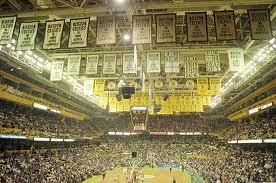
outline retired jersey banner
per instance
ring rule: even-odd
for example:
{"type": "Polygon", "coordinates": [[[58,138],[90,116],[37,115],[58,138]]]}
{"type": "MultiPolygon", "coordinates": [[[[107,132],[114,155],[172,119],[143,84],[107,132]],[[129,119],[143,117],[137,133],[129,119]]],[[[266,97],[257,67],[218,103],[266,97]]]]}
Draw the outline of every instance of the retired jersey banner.
{"type": "Polygon", "coordinates": [[[217,40],[236,40],[236,35],[235,18],[234,11],[230,10],[232,11],[214,11],[213,13],[215,25],[216,31],[216,36],[217,40]]]}
{"type": "Polygon", "coordinates": [[[199,76],[198,61],[197,57],[193,56],[187,56],[184,62],[185,70],[185,75],[184,73],[185,78],[197,78],[199,76]]]}
{"type": "Polygon", "coordinates": [[[152,53],[147,53],[147,73],[160,73],[160,52],[150,52],[152,53]]]}
{"type": "Polygon", "coordinates": [[[208,78],[197,78],[197,94],[202,95],[206,95],[208,92],[208,78]]]}
{"type": "Polygon", "coordinates": [[[231,48],[227,50],[228,54],[229,64],[229,71],[233,71],[242,72],[244,69],[244,53],[243,49],[239,48],[231,48]]]}
{"type": "Polygon", "coordinates": [[[133,30],[132,37],[132,43],[135,44],[151,43],[151,33],[152,19],[152,15],[134,15],[132,19],[132,32],[133,30]]]}
{"type": "Polygon", "coordinates": [[[165,54],[165,72],[168,73],[179,73],[180,71],[179,65],[180,61],[179,57],[180,53],[177,51],[166,51],[165,54]]]}
{"type": "Polygon", "coordinates": [[[99,55],[87,55],[86,64],[86,69],[85,74],[97,74],[97,69],[98,65],[99,55]]]}
{"type": "Polygon", "coordinates": [[[88,95],[89,96],[93,95],[94,81],[95,80],[84,80],[84,95],[88,95]]]}
{"type": "Polygon", "coordinates": [[[70,55],[68,58],[67,73],[70,75],[78,75],[80,70],[81,55],[70,55]]]}
{"type": "Polygon", "coordinates": [[[38,22],[30,22],[26,23],[21,23],[20,26],[19,34],[17,43],[16,48],[16,50],[20,50],[24,51],[25,50],[31,50],[35,48],[35,43],[37,32],[38,26],[38,22]]]}
{"type": "Polygon", "coordinates": [[[105,80],[95,80],[94,83],[94,88],[93,93],[98,95],[99,94],[103,94],[104,92],[105,84],[105,80]]]}
{"type": "Polygon", "coordinates": [[[219,51],[213,50],[207,50],[209,51],[205,51],[205,55],[206,69],[207,72],[219,72],[221,70],[220,65],[220,55],[219,51]]]}
{"type": "Polygon", "coordinates": [[[207,16],[206,12],[196,12],[192,13],[186,13],[187,31],[187,38],[188,42],[208,41],[208,37],[207,20],[207,16]]]}
{"type": "Polygon", "coordinates": [[[64,20],[59,20],[57,21],[47,21],[46,24],[45,34],[44,38],[43,49],[55,49],[60,48],[61,41],[64,24],[64,20]]]}
{"type": "Polygon", "coordinates": [[[90,19],[91,18],[84,18],[82,19],[71,19],[70,26],[69,40],[68,45],[69,48],[84,47],[88,46],[87,45],[87,38],[88,30],[90,19]]]}
{"type": "Polygon", "coordinates": [[[136,73],[136,66],[134,60],[134,55],[133,53],[129,53],[127,54],[123,54],[123,73],[125,74],[132,73],[136,73]]]}
{"type": "Polygon", "coordinates": [[[176,40],[176,14],[161,14],[159,15],[155,15],[156,21],[156,39],[157,43],[162,43],[175,42],[176,40]]]}
{"type": "Polygon", "coordinates": [[[16,17],[1,17],[0,20],[0,45],[7,44],[11,43],[13,34],[16,21],[16,17]]]}
{"type": "Polygon", "coordinates": [[[272,31],[270,17],[270,10],[268,9],[257,9],[255,10],[248,10],[249,19],[250,21],[251,33],[252,39],[257,40],[267,40],[272,38],[272,31]]]}
{"type": "Polygon", "coordinates": [[[221,79],[219,78],[209,78],[210,91],[211,95],[221,94],[219,93],[221,93],[221,79]]]}
{"type": "Polygon", "coordinates": [[[103,74],[116,74],[116,63],[117,55],[115,54],[104,54],[103,67],[103,74]]]}
{"type": "Polygon", "coordinates": [[[103,17],[97,17],[97,33],[96,44],[115,44],[116,42],[116,16],[105,16],[103,17]]]}
{"type": "Polygon", "coordinates": [[[54,61],[53,63],[52,61],[51,70],[50,81],[61,81],[63,77],[63,69],[64,61],[54,61]]]}

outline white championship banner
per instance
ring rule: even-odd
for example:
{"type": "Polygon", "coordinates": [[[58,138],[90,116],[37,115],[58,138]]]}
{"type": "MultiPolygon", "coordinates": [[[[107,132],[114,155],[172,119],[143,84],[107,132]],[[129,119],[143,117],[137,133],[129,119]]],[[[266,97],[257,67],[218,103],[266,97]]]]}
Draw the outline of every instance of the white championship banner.
{"type": "Polygon", "coordinates": [[[176,14],[158,14],[160,15],[155,15],[156,21],[156,39],[157,43],[162,43],[175,42],[176,40],[176,14]]]}
{"type": "Polygon", "coordinates": [[[26,23],[21,23],[20,26],[19,34],[17,43],[16,48],[16,50],[22,50],[22,51],[26,50],[30,50],[35,49],[35,43],[37,32],[38,26],[38,22],[30,22],[26,23]]]}
{"type": "Polygon", "coordinates": [[[193,56],[187,56],[185,59],[184,65],[185,67],[185,75],[184,73],[185,78],[197,78],[199,75],[198,61],[197,57],[193,56]]]}
{"type": "Polygon", "coordinates": [[[43,49],[55,49],[60,48],[62,33],[64,24],[64,20],[60,20],[56,21],[46,21],[46,26],[44,38],[43,49]]]}
{"type": "Polygon", "coordinates": [[[86,62],[86,69],[85,74],[97,74],[97,69],[98,65],[99,55],[87,55],[86,62]]]}
{"type": "Polygon", "coordinates": [[[213,50],[207,50],[209,51],[205,51],[205,55],[206,69],[207,72],[217,72],[221,70],[220,65],[220,55],[219,51],[213,50]]]}
{"type": "Polygon", "coordinates": [[[273,37],[272,32],[271,24],[270,19],[270,10],[268,9],[261,9],[257,10],[257,9],[255,10],[248,10],[249,20],[250,20],[251,34],[252,39],[257,40],[268,40],[272,38],[273,37]]]}
{"type": "Polygon", "coordinates": [[[116,74],[116,63],[117,55],[115,54],[104,54],[103,67],[103,74],[116,74]]]}
{"type": "Polygon", "coordinates": [[[91,18],[84,18],[82,19],[71,19],[70,24],[70,29],[68,46],[69,48],[73,48],[86,47],[87,45],[87,38],[88,30],[90,19],[91,18]]]}
{"type": "Polygon", "coordinates": [[[160,73],[160,52],[150,52],[148,53],[147,54],[147,73],[160,73]]]}
{"type": "Polygon", "coordinates": [[[151,43],[151,33],[152,19],[152,15],[134,15],[132,18],[132,43],[135,44],[151,43]]]}
{"type": "Polygon", "coordinates": [[[90,96],[93,95],[94,81],[95,80],[84,80],[84,95],[90,96]]]}
{"type": "Polygon", "coordinates": [[[123,54],[123,73],[126,74],[132,73],[136,73],[136,66],[134,60],[134,54],[132,53],[125,53],[127,54],[123,54]]]}
{"type": "Polygon", "coordinates": [[[231,11],[214,11],[213,13],[215,25],[216,31],[216,36],[217,40],[236,40],[236,33],[235,22],[235,18],[234,11],[230,10],[231,11]]]}
{"type": "Polygon", "coordinates": [[[229,64],[229,71],[232,71],[243,72],[244,68],[244,53],[243,49],[239,48],[231,48],[227,50],[228,54],[229,64]]]}
{"type": "Polygon", "coordinates": [[[186,13],[187,31],[187,41],[190,42],[204,41],[208,41],[208,37],[207,20],[207,16],[206,12],[195,12],[193,13],[186,13]]]}
{"type": "Polygon", "coordinates": [[[179,54],[181,54],[177,51],[166,51],[165,54],[165,72],[168,73],[178,73],[180,72],[179,65],[180,61],[179,58],[179,54]]]}
{"type": "Polygon", "coordinates": [[[80,70],[81,55],[70,55],[68,58],[67,73],[70,75],[78,75],[80,70]]]}
{"type": "Polygon", "coordinates": [[[96,44],[115,44],[116,42],[116,16],[105,16],[103,17],[97,17],[97,33],[96,44]]]}
{"type": "Polygon", "coordinates": [[[64,61],[55,61],[53,62],[52,62],[51,66],[51,70],[50,81],[61,81],[63,77],[63,69],[64,61]]]}
{"type": "Polygon", "coordinates": [[[14,29],[16,21],[16,17],[1,17],[0,20],[0,45],[7,44],[11,43],[13,34],[14,33],[14,29]]]}

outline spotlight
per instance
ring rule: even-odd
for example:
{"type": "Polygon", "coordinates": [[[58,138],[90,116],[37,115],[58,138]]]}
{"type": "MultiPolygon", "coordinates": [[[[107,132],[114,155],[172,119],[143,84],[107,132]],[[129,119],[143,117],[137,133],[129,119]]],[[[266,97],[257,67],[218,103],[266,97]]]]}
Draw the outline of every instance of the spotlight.
{"type": "Polygon", "coordinates": [[[121,4],[125,2],[125,0],[116,0],[117,3],[121,4]]]}
{"type": "Polygon", "coordinates": [[[129,34],[125,34],[123,37],[125,41],[129,41],[130,39],[130,35],[129,34]]]}

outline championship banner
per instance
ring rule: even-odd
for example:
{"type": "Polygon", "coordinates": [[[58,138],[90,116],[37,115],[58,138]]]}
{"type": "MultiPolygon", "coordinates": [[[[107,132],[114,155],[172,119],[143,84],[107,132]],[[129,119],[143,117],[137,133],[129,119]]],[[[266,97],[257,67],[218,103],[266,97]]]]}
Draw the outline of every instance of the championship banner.
{"type": "Polygon", "coordinates": [[[248,10],[249,20],[250,20],[251,36],[253,40],[268,40],[272,38],[273,37],[271,25],[270,16],[270,10],[268,9],[257,9],[255,10],[248,10]]]}
{"type": "Polygon", "coordinates": [[[51,66],[51,70],[50,81],[61,81],[63,78],[63,69],[64,61],[54,61],[56,62],[52,62],[51,66]]]}
{"type": "Polygon", "coordinates": [[[97,17],[97,33],[96,44],[115,44],[116,42],[116,16],[105,16],[103,17],[97,17]]]}
{"type": "Polygon", "coordinates": [[[0,20],[0,45],[7,44],[11,43],[13,34],[14,33],[14,29],[16,21],[16,17],[1,17],[0,20]]]}
{"type": "Polygon", "coordinates": [[[244,69],[244,54],[243,49],[239,48],[231,48],[227,50],[228,54],[229,64],[229,71],[235,71],[242,72],[244,69]]]}
{"type": "Polygon", "coordinates": [[[29,50],[33,50],[35,47],[35,43],[37,32],[38,26],[38,22],[30,22],[26,23],[21,23],[20,26],[19,34],[17,43],[16,48],[16,50],[20,50],[22,51],[29,50]]]}
{"type": "Polygon", "coordinates": [[[235,40],[237,39],[236,35],[235,18],[234,11],[232,10],[228,11],[215,11],[213,12],[214,20],[216,31],[216,36],[217,40],[223,41],[226,40],[235,40]]]}
{"type": "Polygon", "coordinates": [[[87,55],[86,64],[86,69],[85,74],[97,74],[97,69],[98,65],[99,55],[87,55]]]}
{"type": "Polygon", "coordinates": [[[151,53],[147,53],[147,73],[160,73],[160,52],[149,52],[151,53]]]}
{"type": "Polygon", "coordinates": [[[216,95],[221,93],[221,79],[219,78],[209,78],[210,91],[211,95],[216,95]]]}
{"type": "Polygon", "coordinates": [[[202,95],[206,95],[208,92],[208,78],[197,78],[197,94],[202,95]]]}
{"type": "Polygon", "coordinates": [[[68,75],[79,75],[80,68],[81,56],[82,55],[71,55],[68,57],[68,61],[67,70],[68,75]]]}
{"type": "Polygon", "coordinates": [[[207,20],[207,16],[206,12],[196,12],[192,13],[186,13],[187,32],[187,41],[190,42],[208,41],[208,35],[207,20]]]}
{"type": "Polygon", "coordinates": [[[46,25],[45,34],[44,38],[43,49],[55,49],[60,48],[61,41],[64,24],[64,20],[59,20],[57,21],[46,21],[46,25]]]}
{"type": "Polygon", "coordinates": [[[206,96],[202,96],[202,104],[205,105],[209,105],[207,106],[211,105],[211,96],[209,95],[204,95],[206,96]]]}
{"type": "Polygon", "coordinates": [[[160,15],[155,15],[156,21],[156,39],[157,43],[162,43],[175,42],[176,40],[176,14],[158,14],[160,15]]]}
{"type": "Polygon", "coordinates": [[[206,71],[209,72],[219,72],[221,70],[220,65],[220,55],[219,51],[211,50],[207,50],[209,51],[205,51],[205,55],[206,67],[206,71]]]}
{"type": "Polygon", "coordinates": [[[103,67],[103,74],[116,74],[116,61],[117,55],[115,54],[104,54],[103,67]]]}
{"type": "Polygon", "coordinates": [[[103,94],[104,92],[105,84],[105,80],[95,80],[94,83],[94,88],[93,93],[97,95],[99,94],[103,94]]]}
{"type": "Polygon", "coordinates": [[[71,19],[70,22],[70,29],[69,38],[68,47],[71,48],[75,48],[86,47],[87,45],[87,38],[88,30],[90,19],[91,18],[85,18],[81,19],[71,19]]]}
{"type": "Polygon", "coordinates": [[[197,78],[199,75],[198,61],[197,57],[193,56],[187,56],[185,62],[184,61],[185,72],[184,77],[187,78],[197,78]]]}
{"type": "Polygon", "coordinates": [[[128,53],[130,54],[123,54],[123,73],[125,74],[132,73],[136,73],[136,66],[134,60],[134,54],[132,53],[128,53]]]}
{"type": "Polygon", "coordinates": [[[135,44],[151,43],[151,33],[152,19],[152,15],[134,15],[132,18],[132,31],[133,29],[132,36],[132,43],[135,44]]]}
{"type": "Polygon", "coordinates": [[[90,96],[93,95],[94,80],[84,80],[84,95],[90,96]]]}
{"type": "Polygon", "coordinates": [[[194,112],[203,112],[203,106],[202,97],[200,96],[194,96],[193,101],[194,99],[194,112]]]}
{"type": "Polygon", "coordinates": [[[165,72],[168,73],[178,73],[180,72],[179,65],[180,61],[179,57],[180,53],[177,51],[165,51],[165,72]]]}

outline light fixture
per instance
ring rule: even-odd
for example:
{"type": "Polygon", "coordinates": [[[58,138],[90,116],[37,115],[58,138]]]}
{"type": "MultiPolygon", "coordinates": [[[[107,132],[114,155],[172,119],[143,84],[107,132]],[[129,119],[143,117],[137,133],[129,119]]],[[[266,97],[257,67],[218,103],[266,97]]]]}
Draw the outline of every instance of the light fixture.
{"type": "Polygon", "coordinates": [[[121,4],[125,2],[125,0],[116,0],[117,3],[121,4]]]}
{"type": "Polygon", "coordinates": [[[16,40],[14,39],[13,38],[11,42],[14,44],[16,43],[16,40]]]}
{"type": "Polygon", "coordinates": [[[124,38],[125,41],[129,41],[130,39],[130,35],[128,34],[124,34],[123,38],[124,38]]]}
{"type": "Polygon", "coordinates": [[[13,46],[11,44],[7,44],[7,48],[9,48],[13,46]]]}

